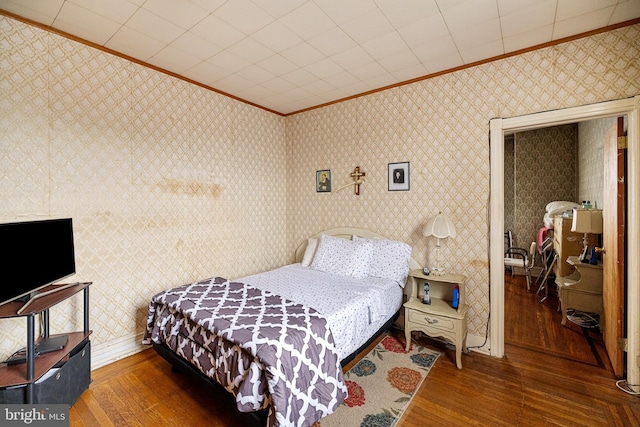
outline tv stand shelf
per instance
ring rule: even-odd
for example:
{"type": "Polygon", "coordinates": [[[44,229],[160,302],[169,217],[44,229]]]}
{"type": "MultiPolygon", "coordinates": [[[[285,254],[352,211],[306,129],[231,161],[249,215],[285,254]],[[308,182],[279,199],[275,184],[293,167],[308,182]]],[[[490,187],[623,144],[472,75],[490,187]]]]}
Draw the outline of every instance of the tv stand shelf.
{"type": "Polygon", "coordinates": [[[0,404],[13,403],[44,403],[48,404],[59,403],[73,404],[79,395],[87,388],[90,381],[90,343],[88,338],[91,333],[89,329],[89,288],[91,281],[72,284],[60,285],[52,285],[43,289],[41,294],[26,302],[13,302],[0,306],[0,319],[23,317],[27,319],[27,333],[26,362],[13,365],[5,363],[0,364],[0,404]],[[80,292],[84,292],[84,330],[53,335],[49,335],[49,309],[59,303],[80,292]],[[36,355],[34,347],[44,339],[67,335],[67,342],[62,349],[36,355]],[[43,318],[42,336],[36,339],[35,334],[35,316],[42,312],[43,318]],[[57,369],[57,375],[49,379],[42,379],[52,369],[57,369]]]}

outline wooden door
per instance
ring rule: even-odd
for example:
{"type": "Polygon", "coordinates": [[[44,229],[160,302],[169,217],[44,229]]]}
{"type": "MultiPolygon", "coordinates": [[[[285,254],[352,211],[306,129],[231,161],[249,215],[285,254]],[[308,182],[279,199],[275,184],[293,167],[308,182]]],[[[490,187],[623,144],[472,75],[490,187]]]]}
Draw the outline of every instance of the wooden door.
{"type": "Polygon", "coordinates": [[[624,362],[624,355],[619,342],[624,336],[624,328],[625,312],[624,308],[625,294],[624,265],[625,253],[624,249],[625,235],[625,149],[618,149],[618,136],[623,135],[623,121],[620,117],[607,134],[604,149],[604,163],[603,232],[603,295],[604,329],[603,333],[605,346],[611,362],[614,373],[619,378],[623,376],[624,362]]]}

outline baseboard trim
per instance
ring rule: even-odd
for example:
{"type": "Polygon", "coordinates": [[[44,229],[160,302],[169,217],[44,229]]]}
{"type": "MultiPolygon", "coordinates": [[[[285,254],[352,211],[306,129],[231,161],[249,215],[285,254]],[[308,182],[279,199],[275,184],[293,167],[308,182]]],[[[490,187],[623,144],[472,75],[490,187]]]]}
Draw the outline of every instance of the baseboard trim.
{"type": "Polygon", "coordinates": [[[142,344],[143,333],[140,333],[133,336],[124,337],[102,344],[92,346],[92,351],[91,370],[96,369],[137,353],[150,347],[142,344]]]}

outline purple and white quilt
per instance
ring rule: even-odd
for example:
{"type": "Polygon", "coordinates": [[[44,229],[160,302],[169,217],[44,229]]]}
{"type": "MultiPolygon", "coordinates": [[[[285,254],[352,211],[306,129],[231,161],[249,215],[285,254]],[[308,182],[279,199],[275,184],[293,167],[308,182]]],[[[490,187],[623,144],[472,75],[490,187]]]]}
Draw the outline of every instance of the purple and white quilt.
{"type": "Polygon", "coordinates": [[[194,361],[201,371],[218,382],[235,395],[239,411],[248,411],[269,407],[268,426],[309,426],[319,419],[335,411],[348,394],[338,357],[336,353],[333,338],[324,318],[314,309],[247,285],[217,277],[168,290],[154,296],[150,304],[144,342],[165,343],[180,355],[194,361]]]}

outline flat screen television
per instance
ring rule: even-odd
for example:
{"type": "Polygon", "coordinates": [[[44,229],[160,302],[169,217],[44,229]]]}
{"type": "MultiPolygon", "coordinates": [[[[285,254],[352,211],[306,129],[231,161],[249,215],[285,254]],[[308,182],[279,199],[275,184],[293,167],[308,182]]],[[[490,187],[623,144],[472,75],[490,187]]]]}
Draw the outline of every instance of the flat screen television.
{"type": "Polygon", "coordinates": [[[34,295],[42,288],[69,276],[75,274],[75,262],[72,218],[21,222],[0,224],[0,269],[2,278],[0,285],[0,305],[16,300],[27,300],[34,295]]]}

